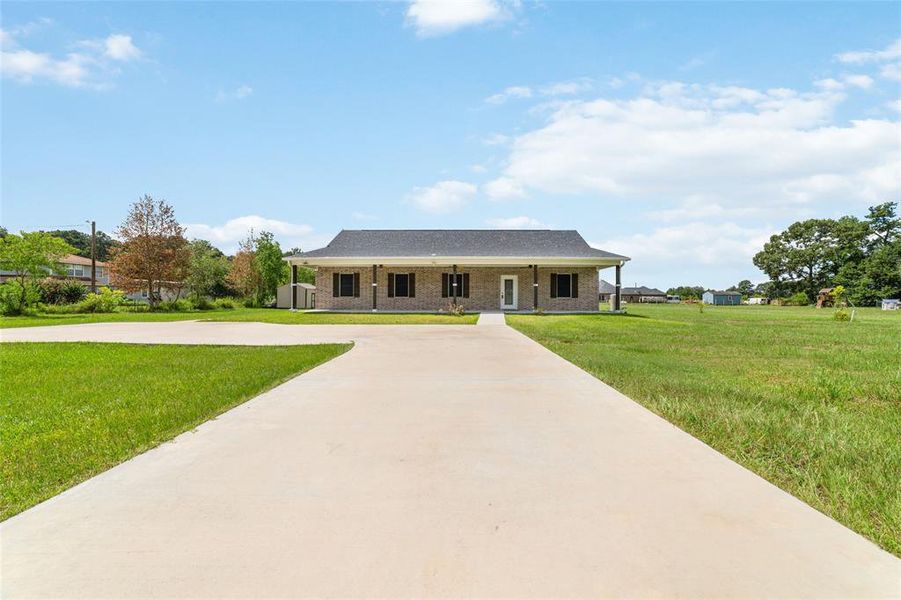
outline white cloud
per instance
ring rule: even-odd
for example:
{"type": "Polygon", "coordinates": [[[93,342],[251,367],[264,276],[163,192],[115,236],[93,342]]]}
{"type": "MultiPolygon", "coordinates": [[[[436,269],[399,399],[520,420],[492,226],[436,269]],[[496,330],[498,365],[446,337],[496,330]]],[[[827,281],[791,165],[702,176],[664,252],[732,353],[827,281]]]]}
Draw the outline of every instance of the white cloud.
{"type": "Polygon", "coordinates": [[[826,91],[839,91],[844,90],[849,87],[854,87],[864,89],[868,89],[873,86],[874,81],[872,77],[864,74],[845,75],[840,81],[834,78],[828,78],[815,81],[814,85],[826,91]]]}
{"type": "Polygon", "coordinates": [[[526,197],[525,189],[519,182],[512,178],[501,177],[489,182],[483,186],[483,191],[491,198],[497,200],[501,200],[526,197]]]}
{"type": "Polygon", "coordinates": [[[897,39],[883,50],[872,50],[845,52],[837,55],[836,57],[840,62],[852,64],[859,64],[879,62],[884,62],[901,58],[901,39],[897,39]]]}
{"type": "Polygon", "coordinates": [[[901,112],[901,99],[896,99],[886,103],[886,106],[891,109],[898,112],[901,112]]]}
{"type": "Polygon", "coordinates": [[[598,243],[597,247],[628,256],[635,262],[655,262],[657,267],[664,270],[673,267],[686,270],[698,266],[747,266],[751,264],[751,259],[775,231],[766,227],[745,227],[732,222],[714,223],[694,221],[683,224],[655,228],[648,233],[640,233],[612,238],[598,243]]]}
{"type": "Polygon", "coordinates": [[[215,98],[217,102],[225,102],[231,100],[243,100],[252,95],[254,91],[253,88],[247,85],[242,85],[230,91],[219,90],[215,98]]]}
{"type": "Polygon", "coordinates": [[[862,74],[852,75],[844,77],[844,81],[849,85],[863,89],[869,89],[873,85],[874,81],[872,77],[862,74]]]}
{"type": "Polygon", "coordinates": [[[901,63],[892,63],[884,65],[880,68],[880,75],[884,78],[896,81],[901,81],[901,63]]]}
{"type": "Polygon", "coordinates": [[[487,219],[486,224],[498,229],[549,229],[547,225],[536,219],[526,216],[515,216],[517,217],[487,219]]]}
{"type": "Polygon", "coordinates": [[[358,221],[372,221],[380,219],[378,216],[363,212],[354,212],[350,215],[352,219],[358,221]]]}
{"type": "Polygon", "coordinates": [[[463,28],[506,20],[512,17],[512,10],[516,5],[511,6],[495,0],[412,0],[406,12],[406,23],[415,28],[418,36],[423,37],[430,37],[448,34],[463,28]]]}
{"type": "Polygon", "coordinates": [[[627,199],[680,201],[699,196],[724,205],[751,203],[758,207],[811,202],[819,199],[877,201],[901,189],[899,178],[889,174],[901,171],[901,150],[896,143],[901,132],[898,122],[875,119],[856,120],[846,125],[835,122],[834,112],[845,96],[835,91],[805,93],[788,89],[757,90],[733,86],[727,87],[668,82],[647,86],[641,95],[627,100],[601,98],[567,103],[552,113],[545,124],[514,139],[503,173],[482,188],[493,198],[526,196],[532,190],[550,194],[587,194],[627,199]]]}
{"type": "MultiPolygon", "coordinates": [[[[114,64],[135,60],[141,57],[141,51],[133,44],[131,36],[123,34],[112,34],[106,38],[83,40],[76,43],[77,51],[58,56],[45,52],[38,52],[22,47],[18,38],[29,34],[38,24],[27,24],[20,27],[3,31],[1,39],[3,49],[0,53],[0,70],[3,76],[23,83],[47,81],[70,87],[80,87],[101,90],[111,88],[111,81],[120,71],[114,64]]],[[[38,22],[40,26],[49,25],[49,19],[38,22]]]]}
{"type": "Polygon", "coordinates": [[[882,50],[873,50],[855,51],[843,53],[836,56],[839,61],[848,64],[880,64],[880,75],[884,78],[897,81],[901,79],[901,39],[897,39],[888,46],[882,50]]]}
{"type": "Polygon", "coordinates": [[[522,86],[513,86],[505,88],[502,92],[492,95],[485,99],[485,103],[497,105],[502,104],[511,99],[517,99],[530,98],[532,95],[532,91],[530,87],[522,86]]]}
{"type": "Polygon", "coordinates": [[[452,180],[446,180],[437,183],[430,187],[415,188],[412,193],[408,195],[407,200],[421,210],[432,213],[448,213],[461,209],[473,199],[477,192],[477,187],[470,183],[452,180]]]}
{"type": "Polygon", "coordinates": [[[551,83],[541,88],[541,93],[546,96],[550,96],[573,95],[583,93],[593,88],[593,81],[588,78],[578,78],[580,79],[551,83]]]}
{"type": "Polygon", "coordinates": [[[240,241],[247,238],[251,230],[256,234],[265,231],[272,232],[284,250],[293,247],[310,249],[324,245],[330,238],[314,233],[313,228],[305,224],[298,224],[267,218],[257,215],[247,215],[228,220],[222,225],[196,224],[189,224],[185,225],[187,237],[191,239],[206,239],[225,252],[235,252],[240,241]]]}
{"type": "Polygon", "coordinates": [[[131,36],[123,34],[113,34],[104,39],[104,55],[111,59],[124,62],[141,58],[142,53],[133,43],[131,36]]]}

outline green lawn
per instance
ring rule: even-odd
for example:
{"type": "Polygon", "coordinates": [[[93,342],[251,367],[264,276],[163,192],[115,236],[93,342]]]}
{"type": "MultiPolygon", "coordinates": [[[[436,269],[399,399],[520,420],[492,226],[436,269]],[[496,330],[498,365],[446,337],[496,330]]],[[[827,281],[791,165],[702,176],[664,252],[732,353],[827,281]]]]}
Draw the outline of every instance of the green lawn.
{"type": "Polygon", "coordinates": [[[217,310],[167,313],[163,312],[133,312],[127,311],[112,313],[82,314],[42,314],[34,316],[4,317],[0,316],[0,329],[7,328],[106,322],[140,322],[199,320],[226,321],[248,321],[290,324],[475,324],[478,314],[468,314],[460,317],[444,314],[414,313],[355,313],[293,312],[286,310],[237,308],[229,310],[217,310]]]}
{"type": "Polygon", "coordinates": [[[348,350],[349,344],[256,347],[248,346],[191,346],[96,343],[4,343],[0,345],[0,491],[0,520],[11,516],[125,460],[194,427],[284,381],[348,350]]]}
{"type": "Polygon", "coordinates": [[[859,308],[853,323],[833,321],[831,309],[772,307],[705,307],[702,313],[693,305],[629,305],[627,315],[507,316],[509,324],[755,472],[897,555],[901,555],[901,313],[859,308]]]}

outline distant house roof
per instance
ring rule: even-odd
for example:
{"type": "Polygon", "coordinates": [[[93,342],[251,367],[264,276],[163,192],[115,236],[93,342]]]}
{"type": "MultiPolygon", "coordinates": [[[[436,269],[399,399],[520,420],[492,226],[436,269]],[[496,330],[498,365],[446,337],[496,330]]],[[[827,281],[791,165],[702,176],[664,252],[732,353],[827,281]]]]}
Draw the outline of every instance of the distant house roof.
{"type": "MultiPolygon", "coordinates": [[[[641,286],[637,287],[623,287],[621,290],[622,295],[656,296],[666,296],[667,294],[659,289],[646,287],[647,286],[641,286]]],[[[599,293],[606,294],[611,294],[615,293],[615,286],[612,284],[604,280],[600,280],[599,287],[599,293]]]]}
{"type": "Polygon", "coordinates": [[[519,258],[594,259],[611,264],[628,260],[628,257],[592,248],[576,230],[342,230],[326,247],[306,252],[291,258],[308,259],[416,258],[427,259],[444,257],[465,258],[519,258]]]}
{"type": "MultiPolygon", "coordinates": [[[[91,266],[91,259],[75,255],[69,254],[60,260],[60,264],[69,265],[69,264],[76,265],[82,265],[91,266]]],[[[99,267],[103,267],[108,266],[106,262],[101,261],[97,260],[95,264],[99,267]]]]}

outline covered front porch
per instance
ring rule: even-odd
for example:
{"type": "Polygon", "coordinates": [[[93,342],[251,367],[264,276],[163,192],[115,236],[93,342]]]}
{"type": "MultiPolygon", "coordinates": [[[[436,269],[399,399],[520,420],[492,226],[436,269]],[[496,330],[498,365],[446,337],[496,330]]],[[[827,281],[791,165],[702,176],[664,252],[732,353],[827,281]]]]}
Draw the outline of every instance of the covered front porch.
{"type": "MultiPolygon", "coordinates": [[[[305,260],[301,257],[289,257],[293,287],[298,285],[298,267],[310,267],[316,271],[317,309],[331,311],[366,312],[445,312],[460,307],[468,312],[494,311],[515,312],[579,313],[598,312],[598,271],[604,268],[615,268],[616,290],[611,305],[612,312],[621,310],[621,271],[624,261],[608,261],[613,264],[599,265],[597,259],[590,261],[565,261],[508,260],[501,264],[484,261],[442,261],[436,257],[420,260],[407,258],[374,260],[366,264],[361,260],[349,261],[305,260]]],[[[292,308],[300,307],[294,302],[292,308]]]]}

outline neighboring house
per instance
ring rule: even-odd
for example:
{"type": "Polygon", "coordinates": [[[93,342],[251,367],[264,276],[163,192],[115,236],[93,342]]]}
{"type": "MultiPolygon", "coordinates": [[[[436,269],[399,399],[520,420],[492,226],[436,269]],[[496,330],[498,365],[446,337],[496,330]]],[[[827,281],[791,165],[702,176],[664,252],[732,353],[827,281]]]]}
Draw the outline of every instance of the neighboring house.
{"type": "Polygon", "coordinates": [[[901,310],[901,300],[897,299],[882,299],[881,306],[882,310],[901,310]]]}
{"type": "Polygon", "coordinates": [[[277,299],[276,304],[277,308],[292,308],[292,299],[291,294],[293,289],[296,296],[293,300],[293,308],[300,309],[311,309],[316,308],[316,289],[314,285],[306,283],[298,283],[294,285],[289,283],[277,287],[277,299]]]}
{"type": "MultiPolygon", "coordinates": [[[[74,279],[83,283],[89,287],[91,283],[91,259],[75,255],[66,255],[60,262],[57,272],[53,273],[47,273],[47,277],[63,278],[74,279]]],[[[107,262],[96,261],[96,287],[109,286],[109,268],[107,262]]],[[[10,271],[0,271],[0,284],[14,277],[14,273],[10,271]]]]}
{"type": "Polygon", "coordinates": [[[357,311],[379,310],[396,311],[436,311],[457,303],[470,311],[495,310],[544,310],[553,312],[598,311],[598,269],[614,267],[618,273],[628,257],[591,248],[576,231],[528,230],[342,230],[326,247],[286,258],[292,266],[292,282],[296,282],[298,266],[315,268],[316,305],[319,309],[357,311]]]}
{"type": "MultiPolygon", "coordinates": [[[[663,303],[667,302],[668,298],[667,294],[659,289],[641,286],[637,287],[625,287],[621,288],[622,301],[629,303],[663,303]]],[[[604,302],[609,301],[615,292],[615,286],[604,280],[600,280],[599,289],[599,301],[604,302]]]]}
{"type": "Polygon", "coordinates": [[[704,304],[721,305],[740,305],[742,302],[742,297],[740,292],[734,291],[719,291],[709,290],[703,293],[702,300],[704,304]]]}
{"type": "Polygon", "coordinates": [[[764,305],[769,304],[769,298],[765,297],[752,297],[748,299],[747,303],[751,305],[764,305]]]}

